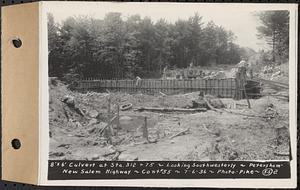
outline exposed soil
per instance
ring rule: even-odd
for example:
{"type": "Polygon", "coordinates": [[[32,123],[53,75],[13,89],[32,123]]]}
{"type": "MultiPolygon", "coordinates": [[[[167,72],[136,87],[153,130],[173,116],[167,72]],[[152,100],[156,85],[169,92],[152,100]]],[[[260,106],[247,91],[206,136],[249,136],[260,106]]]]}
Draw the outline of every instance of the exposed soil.
{"type": "Polygon", "coordinates": [[[133,110],[138,107],[164,107],[185,108],[193,106],[192,100],[199,100],[199,92],[167,96],[157,95],[114,93],[98,93],[94,92],[82,93],[71,91],[61,82],[53,78],[49,80],[50,98],[49,106],[50,138],[50,159],[99,160],[218,160],[284,160],[289,159],[288,102],[271,96],[265,96],[259,99],[250,99],[252,109],[248,109],[246,100],[220,99],[226,107],[220,112],[211,110],[195,113],[184,113],[176,112],[170,113],[148,112],[137,112],[133,110]],[[104,128],[117,110],[117,103],[121,105],[131,103],[134,107],[126,111],[120,111],[120,129],[116,129],[116,121],[112,125],[116,134],[104,128]],[[143,128],[147,116],[148,142],[143,136],[143,128]],[[65,103],[66,95],[71,98],[71,104],[65,103]],[[171,138],[175,134],[186,130],[186,132],[178,136],[171,138]],[[109,97],[111,104],[110,113],[108,113],[109,97]]]}

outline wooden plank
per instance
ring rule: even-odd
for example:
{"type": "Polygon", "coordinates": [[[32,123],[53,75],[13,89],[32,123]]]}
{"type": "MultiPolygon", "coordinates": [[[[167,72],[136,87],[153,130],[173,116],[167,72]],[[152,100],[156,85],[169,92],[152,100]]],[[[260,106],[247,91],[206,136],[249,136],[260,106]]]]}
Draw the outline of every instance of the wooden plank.
{"type": "Polygon", "coordinates": [[[226,79],[224,80],[223,81],[224,87],[223,91],[224,93],[224,97],[226,97],[227,99],[228,95],[228,80],[226,79]]]}

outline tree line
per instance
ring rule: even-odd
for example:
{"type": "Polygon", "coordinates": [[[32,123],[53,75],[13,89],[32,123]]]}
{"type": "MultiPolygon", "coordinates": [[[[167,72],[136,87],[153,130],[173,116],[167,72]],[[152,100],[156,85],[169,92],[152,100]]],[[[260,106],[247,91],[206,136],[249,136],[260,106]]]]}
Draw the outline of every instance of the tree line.
{"type": "Polygon", "coordinates": [[[206,24],[202,21],[202,17],[197,14],[185,20],[180,19],[173,23],[168,22],[163,19],[154,22],[148,17],[141,18],[141,15],[134,15],[123,20],[121,13],[112,12],[107,14],[103,19],[96,19],[83,16],[66,18],[61,24],[56,23],[52,14],[48,14],[48,37],[49,69],[49,76],[61,77],[67,74],[76,75],[82,78],[89,77],[120,78],[133,78],[136,76],[147,78],[152,78],[159,77],[165,67],[170,68],[185,68],[191,65],[198,66],[205,66],[221,64],[236,64],[249,53],[249,49],[242,48],[233,42],[237,39],[234,34],[221,26],[216,25],[213,21],[206,24]]]}
{"type": "MultiPolygon", "coordinates": [[[[236,64],[242,59],[246,59],[257,52],[249,48],[239,47],[235,42],[236,36],[230,31],[212,22],[204,23],[201,16],[196,13],[191,17],[185,20],[180,19],[173,23],[161,19],[155,22],[148,17],[141,18],[141,15],[133,15],[126,18],[122,17],[121,13],[112,12],[105,15],[104,19],[96,19],[85,16],[69,17],[60,23],[56,23],[52,14],[48,13],[48,30],[49,76],[62,77],[68,75],[83,78],[93,77],[112,78],[133,78],[137,76],[144,78],[155,78],[160,77],[165,68],[186,68],[191,65],[198,66],[207,66],[223,64],[236,64]]],[[[289,11],[261,11],[257,15],[262,25],[257,28],[258,37],[266,41],[272,50],[263,53],[272,55],[268,62],[283,62],[288,59],[289,31],[289,11]]]]}
{"type": "Polygon", "coordinates": [[[289,10],[273,10],[271,11],[265,11],[257,13],[256,15],[259,19],[261,25],[257,29],[258,33],[257,34],[258,38],[265,40],[270,47],[271,51],[264,51],[261,53],[264,57],[263,61],[267,64],[275,64],[273,63],[281,64],[287,62],[289,58],[289,10]]]}

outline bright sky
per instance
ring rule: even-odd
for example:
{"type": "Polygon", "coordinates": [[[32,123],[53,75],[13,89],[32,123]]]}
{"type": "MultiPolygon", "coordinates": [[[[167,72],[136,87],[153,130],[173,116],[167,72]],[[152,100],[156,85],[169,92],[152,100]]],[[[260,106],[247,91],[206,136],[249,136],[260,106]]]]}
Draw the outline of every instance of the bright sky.
{"type": "Polygon", "coordinates": [[[215,24],[223,26],[226,30],[231,30],[237,37],[236,43],[244,47],[249,47],[258,50],[261,48],[265,48],[265,43],[257,38],[256,33],[257,35],[256,27],[259,26],[259,22],[253,14],[255,11],[275,9],[283,9],[283,4],[235,4],[220,4],[214,3],[210,4],[196,3],[133,3],[111,2],[42,2],[46,5],[45,7],[46,11],[52,13],[56,21],[59,22],[70,16],[87,15],[94,18],[103,19],[106,13],[111,12],[120,12],[125,18],[131,15],[138,14],[142,17],[149,16],[154,22],[162,18],[163,18],[172,23],[179,19],[187,19],[195,14],[196,12],[203,17],[203,21],[206,23],[212,20],[215,24]]]}

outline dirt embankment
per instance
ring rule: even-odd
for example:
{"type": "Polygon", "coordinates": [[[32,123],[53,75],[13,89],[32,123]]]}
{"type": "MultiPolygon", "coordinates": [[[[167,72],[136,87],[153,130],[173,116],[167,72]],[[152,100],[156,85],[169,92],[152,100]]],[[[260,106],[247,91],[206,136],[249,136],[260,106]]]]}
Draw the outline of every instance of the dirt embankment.
{"type": "Polygon", "coordinates": [[[167,96],[159,95],[155,96],[142,94],[109,93],[101,93],[89,92],[84,94],[68,90],[66,85],[55,79],[49,79],[50,100],[49,105],[50,148],[49,159],[99,160],[269,160],[288,159],[289,148],[288,115],[288,102],[270,97],[265,97],[250,101],[252,108],[247,108],[246,100],[235,101],[231,99],[220,99],[226,106],[219,111],[208,110],[198,113],[184,113],[174,112],[170,113],[148,112],[136,112],[132,109],[125,111],[120,111],[120,129],[115,128],[119,125],[115,121],[112,125],[113,131],[103,130],[117,111],[117,104],[124,104],[131,103],[134,107],[167,107],[184,108],[193,107],[193,101],[199,101],[199,92],[167,96]],[[145,132],[143,127],[145,122],[147,116],[148,142],[145,138],[145,132]]]}

